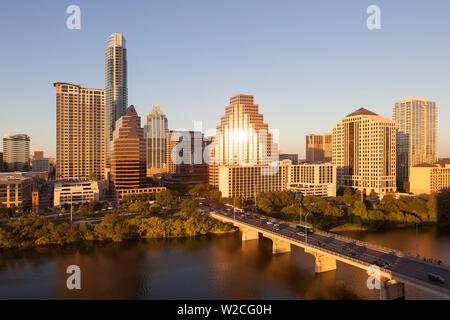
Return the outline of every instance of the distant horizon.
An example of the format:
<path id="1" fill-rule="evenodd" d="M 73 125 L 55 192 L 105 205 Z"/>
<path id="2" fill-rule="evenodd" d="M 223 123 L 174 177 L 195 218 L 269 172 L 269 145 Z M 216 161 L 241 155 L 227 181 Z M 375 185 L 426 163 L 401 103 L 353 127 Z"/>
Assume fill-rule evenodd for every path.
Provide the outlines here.
<path id="1" fill-rule="evenodd" d="M 280 149 L 282 153 L 297 154 L 304 160 L 306 135 L 331 133 L 333 126 L 348 114 L 362 107 L 391 120 L 394 103 L 412 97 L 435 101 L 438 109 L 438 158 L 450 157 L 450 127 L 444 125 L 450 118 L 450 44 L 445 39 L 450 30 L 446 15 L 450 10 L 448 1 L 438 1 L 432 6 L 400 0 L 393 3 L 379 0 L 382 16 L 381 30 L 368 30 L 366 26 L 366 8 L 373 3 L 365 0 L 342 3 L 327 3 L 325 11 L 322 2 L 286 1 L 281 5 L 268 1 L 258 1 L 258 6 L 233 0 L 226 3 L 202 0 L 189 4 L 183 1 L 142 3 L 132 1 L 124 5 L 101 0 L 94 2 L 79 0 L 82 21 L 80 30 L 68 30 L 66 25 L 68 1 L 27 4 L 27 11 L 18 3 L 6 3 L 0 15 L 5 26 L 2 41 L 7 49 L 0 52 L 3 74 L 0 85 L 4 107 L 8 112 L 0 121 L 0 134 L 26 134 L 30 136 L 31 155 L 36 150 L 44 151 L 45 156 L 56 157 L 56 103 L 53 82 L 65 82 L 80 85 L 84 88 L 104 89 L 106 39 L 113 33 L 122 33 L 126 39 L 128 67 L 128 105 L 134 105 L 143 122 L 153 103 L 158 104 L 167 116 L 170 128 L 193 130 L 195 120 L 203 121 L 203 129 L 212 129 L 218 125 L 231 96 L 240 93 L 253 95 L 270 129 L 280 129 Z M 403 23 L 406 17 L 415 23 Z M 418 41 L 427 39 L 426 45 Z"/>

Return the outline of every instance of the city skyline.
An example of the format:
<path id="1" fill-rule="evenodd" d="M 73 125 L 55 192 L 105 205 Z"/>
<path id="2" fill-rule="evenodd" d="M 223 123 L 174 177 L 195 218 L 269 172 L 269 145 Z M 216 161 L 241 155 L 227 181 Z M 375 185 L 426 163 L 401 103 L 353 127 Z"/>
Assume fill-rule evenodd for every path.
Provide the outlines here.
<path id="1" fill-rule="evenodd" d="M 69 30 L 65 28 L 64 6 L 53 8 L 45 6 L 34 8 L 36 16 L 45 12 L 55 18 L 55 35 L 42 40 L 61 52 L 51 65 L 47 56 L 41 57 L 50 70 L 43 72 L 37 65 L 28 65 L 29 78 L 37 83 L 36 88 L 29 88 L 33 103 L 20 96 L 21 71 L 13 70 L 9 63 L 5 68 L 6 80 L 2 82 L 5 92 L 5 104 L 20 112 L 12 112 L 6 120 L 1 119 L 2 133 L 25 133 L 31 137 L 31 150 L 44 150 L 47 155 L 56 157 L 53 82 L 62 81 L 81 84 L 87 87 L 102 88 L 104 84 L 104 61 L 105 39 L 114 32 L 121 32 L 127 39 L 129 73 L 129 103 L 135 105 L 139 114 L 148 114 L 152 104 L 162 104 L 173 128 L 192 129 L 195 120 L 202 120 L 205 128 L 214 128 L 228 97 L 239 93 L 256 95 L 261 111 L 273 129 L 280 129 L 280 150 L 285 153 L 296 153 L 305 158 L 305 136 L 310 133 L 323 134 L 329 132 L 336 121 L 359 107 L 365 107 L 391 120 L 394 103 L 411 96 L 436 101 L 439 109 L 438 116 L 442 123 L 450 117 L 450 96 L 446 91 L 450 63 L 445 58 L 450 51 L 439 35 L 432 36 L 440 26 L 445 33 L 447 27 L 436 18 L 428 25 L 421 23 L 402 28 L 395 19 L 400 15 L 412 14 L 412 18 L 429 14 L 440 15 L 450 5 L 440 1 L 441 10 L 430 11 L 426 6 L 411 11 L 400 2 L 396 4 L 381 4 L 383 15 L 383 25 L 380 31 L 370 31 L 365 26 L 365 2 L 343 5 L 327 4 L 335 14 L 342 17 L 342 24 L 334 30 L 320 27 L 320 22 L 333 17 L 326 12 L 315 22 L 306 16 L 307 11 L 319 13 L 319 5 L 286 3 L 298 17 L 298 26 L 292 30 L 295 16 L 283 10 L 287 20 L 280 23 L 280 11 L 272 4 L 264 4 L 250 18 L 256 26 L 220 28 L 213 24 L 213 18 L 228 16 L 222 10 L 231 10 L 216 3 L 205 8 L 211 15 L 202 22 L 196 23 L 179 35 L 175 33 L 185 21 L 172 25 L 180 15 L 177 10 L 171 20 L 160 25 L 166 29 L 168 38 L 181 42 L 184 50 L 174 53 L 171 42 L 152 32 L 144 41 L 138 23 L 106 23 L 100 27 L 92 24 L 96 16 L 103 14 L 98 3 L 94 5 L 81 1 L 79 5 L 84 15 L 81 30 Z M 397 51 L 404 44 L 395 44 L 397 40 L 408 41 L 418 34 L 426 36 L 430 44 L 427 49 L 418 49 L 405 60 Z M 183 36 L 189 35 L 197 46 L 210 31 L 206 31 L 207 26 L 220 33 L 214 47 L 203 53 L 185 43 Z M 18 35 L 14 39 L 9 33 L 5 39 L 6 45 L 15 46 L 19 52 L 30 36 L 20 33 L 31 23 L 21 20 L 23 27 L 5 17 Z M 438 157 L 450 157 L 450 128 L 438 126 Z M 155 4 L 148 10 L 155 19 L 152 23 L 139 22 L 149 27 L 161 22 L 156 13 L 171 9 L 169 5 Z M 227 55 L 221 52 L 238 30 L 243 34 L 234 42 L 240 49 Z M 320 29 L 313 38 L 299 29 L 309 26 Z M 270 17 L 270 13 L 276 14 L 278 23 L 266 21 L 267 27 L 259 19 Z M 333 54 L 321 54 L 325 43 L 333 46 Z M 39 20 L 35 28 L 49 29 L 48 22 Z M 107 12 L 117 15 L 121 8 L 114 4 Z M 249 5 L 244 5 L 239 16 L 252 11 Z M 127 15 L 138 12 L 135 8 L 122 8 Z M 1 52 L 4 61 L 16 59 L 7 53 Z M 351 33 L 347 39 L 337 35 L 344 30 Z M 298 42 L 286 43 L 285 38 L 295 36 Z M 223 60 L 223 67 L 213 68 L 219 59 Z M 205 33 L 191 33 L 205 27 Z M 401 81 L 392 75 L 402 73 Z M 423 59 L 424 52 L 434 59 Z M 30 114 L 30 119 L 23 119 L 23 113 Z M 248 36 L 251 44 L 245 44 L 244 39 Z M 146 4 L 142 4 L 142 11 L 150 7 Z M 85 45 L 92 49 L 81 52 Z M 49 130 L 41 130 L 42 123 Z M 301 50 L 308 44 L 309 51 Z M 149 45 L 160 50 L 149 50 Z M 58 16 L 62 24 L 57 27 Z M 19 35 L 23 42 L 16 42 Z M 188 12 L 195 11 L 196 4 Z M 180 3 L 180 10 L 186 7 Z"/>

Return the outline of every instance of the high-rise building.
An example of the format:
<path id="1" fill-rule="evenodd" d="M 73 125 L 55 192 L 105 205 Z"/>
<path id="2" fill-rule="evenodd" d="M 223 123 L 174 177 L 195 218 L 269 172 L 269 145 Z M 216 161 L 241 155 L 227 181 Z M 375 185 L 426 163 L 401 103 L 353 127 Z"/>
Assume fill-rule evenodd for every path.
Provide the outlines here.
<path id="1" fill-rule="evenodd" d="M 115 128 L 116 121 L 120 118 L 127 108 L 128 104 L 127 75 L 127 58 L 126 41 L 122 34 L 114 33 L 108 37 L 105 56 L 105 83 L 106 113 L 105 119 L 106 123 L 105 146 L 105 166 L 110 169 L 111 149 L 111 142 L 113 138 L 113 132 Z"/>
<path id="2" fill-rule="evenodd" d="M 408 98 L 404 101 L 394 103 L 393 118 L 397 126 L 397 186 L 402 187 L 403 183 L 408 181 L 411 167 L 420 164 L 427 163 L 432 164 L 437 161 L 437 112 L 436 103 L 425 99 L 412 98 Z"/>
<path id="3" fill-rule="evenodd" d="M 161 110 L 159 105 L 152 105 L 152 109 L 145 119 L 144 126 L 144 135 L 146 143 L 146 161 L 147 175 L 150 176 L 167 171 L 166 164 L 166 138 L 168 130 L 168 121 L 166 116 Z"/>
<path id="4" fill-rule="evenodd" d="M 258 105 L 254 103 L 254 96 L 239 94 L 230 98 L 230 105 L 225 108 L 225 115 L 221 117 L 221 123 L 216 128 L 216 135 L 214 138 L 210 161 L 210 184 L 218 186 L 218 166 L 229 165 L 250 165 L 265 164 L 275 161 L 274 156 L 278 156 L 277 146 L 273 141 L 272 133 L 269 132 L 268 124 L 263 122 L 263 115 L 259 113 Z"/>
<path id="5" fill-rule="evenodd" d="M 205 139 L 203 133 L 199 131 L 172 131 L 172 130 L 167 133 L 167 174 L 164 179 L 165 184 L 174 184 L 178 183 L 183 184 L 208 183 L 208 165 L 203 156 L 208 152 L 208 148 L 211 142 L 211 139 Z"/>
<path id="6" fill-rule="evenodd" d="M 337 167 L 337 183 L 338 187 L 351 187 L 359 190 L 368 195 L 373 192 L 382 195 L 396 191 L 396 130 L 395 123 L 388 119 L 382 117 L 364 108 L 361 108 L 356 111 L 346 116 L 333 128 L 332 141 L 332 161 Z"/>
<path id="7" fill-rule="evenodd" d="M 133 105 L 131 105 L 116 122 L 111 147 L 111 179 L 115 186 L 116 190 L 140 188 L 144 186 L 144 182 L 146 175 L 146 163 L 145 148 L 144 131 L 141 125 L 141 119 L 137 114 Z"/>
<path id="8" fill-rule="evenodd" d="M 56 179 L 68 181 L 81 181 L 89 179 L 94 176 L 97 179 L 103 179 L 104 175 L 105 97 L 105 92 L 101 89 L 83 88 L 79 85 L 59 82 L 54 84 L 56 92 Z"/>
<path id="9" fill-rule="evenodd" d="M 332 158 L 332 141 L 331 134 L 325 134 L 321 135 L 317 134 L 310 134 L 306 136 L 306 162 L 331 162 Z"/>
<path id="10" fill-rule="evenodd" d="M 30 136 L 23 134 L 6 134 L 3 138 L 3 159 L 6 171 L 12 172 L 15 171 L 19 171 L 21 172 L 28 171 L 30 166 Z"/>

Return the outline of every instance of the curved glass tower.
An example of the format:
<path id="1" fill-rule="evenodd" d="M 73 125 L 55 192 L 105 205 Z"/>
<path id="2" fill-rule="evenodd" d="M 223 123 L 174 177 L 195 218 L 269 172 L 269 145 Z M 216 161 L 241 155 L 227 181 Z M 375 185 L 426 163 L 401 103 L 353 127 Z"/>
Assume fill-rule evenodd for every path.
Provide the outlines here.
<path id="1" fill-rule="evenodd" d="M 110 168 L 111 154 L 111 148 L 112 134 L 115 128 L 115 121 L 120 118 L 127 108 L 127 100 L 128 96 L 127 85 L 127 67 L 126 46 L 125 39 L 122 34 L 118 34 L 114 33 L 108 37 L 105 56 L 105 106 L 106 112 L 105 119 L 106 123 L 105 146 L 105 164 L 106 168 Z"/>

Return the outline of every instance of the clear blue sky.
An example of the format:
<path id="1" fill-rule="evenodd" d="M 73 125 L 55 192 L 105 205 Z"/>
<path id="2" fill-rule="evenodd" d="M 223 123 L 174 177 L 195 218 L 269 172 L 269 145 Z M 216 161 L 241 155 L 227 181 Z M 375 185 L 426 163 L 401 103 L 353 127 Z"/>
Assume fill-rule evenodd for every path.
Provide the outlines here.
<path id="1" fill-rule="evenodd" d="M 305 135 L 309 133 L 327 133 L 344 116 L 362 106 L 391 119 L 393 102 L 412 96 L 436 100 L 439 112 L 439 156 L 450 156 L 450 19 L 450 1 L 382 0 L 307 0 L 279 1 L 251 0 L 223 0 L 93 1 L 61 0 L 25 1 L 15 0 L 2 3 L 0 14 L 0 98 L 0 134 L 25 133 L 31 135 L 31 150 L 43 149 L 49 155 L 55 155 L 55 100 L 53 82 L 64 81 L 99 88 L 104 88 L 104 58 L 106 38 L 113 32 L 123 33 L 127 40 L 128 60 L 129 104 L 134 104 L 143 119 L 153 104 L 159 104 L 168 116 L 170 128 L 193 128 L 194 120 L 202 120 L 206 129 L 215 127 L 219 122 L 229 97 L 238 93 L 253 94 L 270 127 L 280 130 L 280 147 L 283 152 L 304 154 Z M 382 30 L 369 31 L 366 26 L 366 8 L 372 4 L 381 6 Z M 72 4 L 80 5 L 82 15 L 81 30 L 67 30 L 66 25 L 66 8 Z"/>

